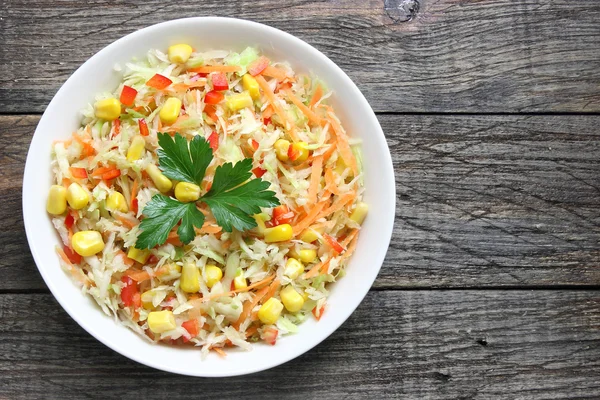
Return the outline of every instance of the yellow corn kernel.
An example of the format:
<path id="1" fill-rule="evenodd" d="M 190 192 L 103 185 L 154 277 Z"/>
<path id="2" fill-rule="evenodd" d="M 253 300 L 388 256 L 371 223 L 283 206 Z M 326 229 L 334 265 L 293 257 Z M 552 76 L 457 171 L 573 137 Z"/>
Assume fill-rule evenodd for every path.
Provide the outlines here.
<path id="1" fill-rule="evenodd" d="M 111 211 L 119 211 L 124 213 L 128 212 L 128 206 L 126 201 L 123 195 L 119 192 L 112 192 L 108 197 L 106 201 L 106 208 Z"/>
<path id="2" fill-rule="evenodd" d="M 135 161 L 141 158 L 145 149 L 145 141 L 143 137 L 137 134 L 133 139 L 131 144 L 127 152 L 127 160 L 131 162 Z"/>
<path id="3" fill-rule="evenodd" d="M 247 281 L 243 274 L 243 273 L 240 269 L 234 279 L 234 285 L 235 289 L 242 289 L 247 287 Z"/>
<path id="4" fill-rule="evenodd" d="M 270 228 L 265 228 L 264 238 L 267 243 L 280 242 L 286 241 L 292 239 L 293 235 L 292 227 L 288 224 L 283 224 Z"/>
<path id="5" fill-rule="evenodd" d="M 280 315 L 283 308 L 283 304 L 276 298 L 272 297 L 263 304 L 260 308 L 258 312 L 258 318 L 265 324 L 271 325 L 275 324 Z"/>
<path id="6" fill-rule="evenodd" d="M 67 189 L 66 196 L 67 202 L 68 200 L 69 205 L 72 209 L 79 210 L 85 207 L 89 202 L 89 195 L 79 184 L 74 182 L 75 183 L 71 183 Z"/>
<path id="7" fill-rule="evenodd" d="M 179 116 L 181 109 L 182 103 L 180 99 L 173 97 L 169 97 L 165 102 L 159 113 L 159 117 L 163 124 L 169 125 L 175 122 Z"/>
<path id="8" fill-rule="evenodd" d="M 120 116 L 121 112 L 121 103 L 115 98 L 109 98 L 107 99 L 100 100 L 95 103 L 95 116 L 100 119 L 103 119 L 108 121 L 112 121 L 116 119 Z"/>
<path id="9" fill-rule="evenodd" d="M 309 155 L 308 144 L 309 143 L 303 142 L 292 143 L 292 152 L 298 154 L 296 158 L 292 161 L 299 163 L 306 161 Z"/>
<path id="10" fill-rule="evenodd" d="M 260 94 L 259 87 L 258 83 L 254 77 L 249 74 L 245 74 L 242 78 L 242 83 L 244 90 L 248 91 L 252 99 L 256 100 L 260 99 Z"/>
<path id="11" fill-rule="evenodd" d="M 191 293 L 197 293 L 200 289 L 200 272 L 198 268 L 195 264 L 190 263 L 188 264 L 184 264 L 180 281 L 180 287 L 184 292 Z"/>
<path id="12" fill-rule="evenodd" d="M 167 264 L 166 267 L 167 268 L 166 272 L 158 277 L 159 280 L 163 282 L 171 281 L 177 277 L 177 274 L 180 274 L 182 270 L 182 266 L 175 264 Z"/>
<path id="13" fill-rule="evenodd" d="M 368 204 L 363 202 L 359 202 L 350 216 L 350 219 L 359 224 L 362 225 L 366 216 L 368 212 Z"/>
<path id="14" fill-rule="evenodd" d="M 179 201 L 184 202 L 193 202 L 198 200 L 200 196 L 200 187 L 196 184 L 185 182 L 179 182 L 175 187 L 175 196 Z"/>
<path id="15" fill-rule="evenodd" d="M 223 274 L 222 270 L 218 267 L 214 265 L 208 265 L 205 267 L 206 283 L 209 288 L 212 288 L 216 283 L 220 281 L 223 275 Z"/>
<path id="16" fill-rule="evenodd" d="M 338 157 L 338 158 L 336 162 L 335 167 L 334 169 L 337 174 L 338 175 L 342 175 L 342 174 L 345 170 L 347 167 L 345 163 L 341 157 Z"/>
<path id="17" fill-rule="evenodd" d="M 301 261 L 305 263 L 309 263 L 313 262 L 316 258 L 317 255 L 316 250 L 312 249 L 301 249 L 298 253 L 298 255 Z"/>
<path id="18" fill-rule="evenodd" d="M 319 237 L 318 235 L 323 233 L 324 229 L 324 228 L 320 227 L 315 229 L 316 228 L 308 227 L 300 236 L 300 240 L 301 240 L 307 243 L 311 243 L 317 240 Z"/>
<path id="19" fill-rule="evenodd" d="M 145 309 L 150 310 L 154 309 L 154 306 L 152 301 L 155 294 L 156 294 L 156 290 L 152 289 L 146 291 L 141 294 L 142 307 Z"/>
<path id="20" fill-rule="evenodd" d="M 91 256 L 103 250 L 105 245 L 102 237 L 100 233 L 96 231 L 79 231 L 73 235 L 71 243 L 73 250 L 83 257 Z"/>
<path id="21" fill-rule="evenodd" d="M 168 192 L 172 188 L 173 184 L 159 169 L 156 165 L 150 164 L 146 169 L 146 171 L 151 178 L 158 190 L 164 193 Z"/>
<path id="22" fill-rule="evenodd" d="M 67 190 L 62 186 L 56 185 L 52 185 L 50 188 L 46 206 L 47 212 L 54 215 L 58 215 L 62 214 L 66 211 L 67 205 Z"/>
<path id="23" fill-rule="evenodd" d="M 231 95 L 226 98 L 226 104 L 229 109 L 234 112 L 245 108 L 253 106 L 253 101 L 248 91 L 244 91 L 244 92 L 236 94 Z"/>
<path id="24" fill-rule="evenodd" d="M 264 233 L 266 228 L 265 221 L 268 221 L 270 218 L 268 214 L 264 213 L 254 214 L 253 217 L 257 224 L 256 231 L 260 237 L 264 236 Z"/>
<path id="25" fill-rule="evenodd" d="M 138 249 L 134 247 L 130 247 L 128 250 L 127 257 L 138 262 L 142 264 L 145 264 L 147 260 L 150 256 L 151 255 L 150 251 L 145 249 L 143 250 Z"/>
<path id="26" fill-rule="evenodd" d="M 286 286 L 280 293 L 281 300 L 286 309 L 291 312 L 296 312 L 300 310 L 304 304 L 304 300 L 303 296 L 296 291 L 291 285 Z"/>
<path id="27" fill-rule="evenodd" d="M 299 276 L 304 272 L 304 265 L 298 260 L 292 257 L 289 257 L 285 265 L 284 274 L 291 279 L 295 279 Z"/>
<path id="28" fill-rule="evenodd" d="M 288 151 L 290 144 L 289 140 L 279 139 L 274 143 L 274 147 L 277 159 L 283 162 L 288 161 L 289 157 L 288 156 Z"/>
<path id="29" fill-rule="evenodd" d="M 168 50 L 168 54 L 169 60 L 173 63 L 185 63 L 189 59 L 191 54 L 193 50 L 191 46 L 187 44 L 177 44 L 169 47 Z"/>
<path id="30" fill-rule="evenodd" d="M 176 328 L 176 324 L 173 312 L 168 310 L 162 311 L 153 311 L 148 313 L 147 320 L 149 329 L 154 333 L 158 334 L 172 330 Z"/>

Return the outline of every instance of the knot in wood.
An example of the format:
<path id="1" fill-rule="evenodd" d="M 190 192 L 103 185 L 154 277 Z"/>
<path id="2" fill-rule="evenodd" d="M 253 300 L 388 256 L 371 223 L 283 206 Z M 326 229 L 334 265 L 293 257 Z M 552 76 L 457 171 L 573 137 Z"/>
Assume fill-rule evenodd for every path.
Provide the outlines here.
<path id="1" fill-rule="evenodd" d="M 414 19 L 419 11 L 420 5 L 420 0 L 384 0 L 384 10 L 390 19 L 394 20 L 394 23 L 403 22 L 408 22 Z"/>

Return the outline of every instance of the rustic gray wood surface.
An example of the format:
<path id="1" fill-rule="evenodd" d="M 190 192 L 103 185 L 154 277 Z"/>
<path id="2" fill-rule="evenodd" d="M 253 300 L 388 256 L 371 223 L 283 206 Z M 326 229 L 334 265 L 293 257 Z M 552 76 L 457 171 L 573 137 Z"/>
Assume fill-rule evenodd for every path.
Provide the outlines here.
<path id="1" fill-rule="evenodd" d="M 600 398 L 600 44 L 600 2 L 594 0 L 516 1 L 422 0 L 412 20 L 405 22 L 414 0 L 266 1 L 101 1 L 11 0 L 0 3 L 0 312 L 0 399 L 56 398 L 304 398 L 537 399 Z M 21 213 L 21 181 L 27 148 L 41 113 L 58 88 L 81 63 L 110 42 L 137 29 L 169 19 L 204 15 L 221 15 L 255 20 L 286 30 L 320 49 L 351 76 L 377 112 L 393 156 L 397 189 L 396 222 L 390 250 L 373 290 L 347 323 L 317 348 L 283 366 L 245 377 L 215 380 L 180 377 L 143 367 L 111 351 L 82 330 L 53 300 L 35 267 L 26 242 Z"/>

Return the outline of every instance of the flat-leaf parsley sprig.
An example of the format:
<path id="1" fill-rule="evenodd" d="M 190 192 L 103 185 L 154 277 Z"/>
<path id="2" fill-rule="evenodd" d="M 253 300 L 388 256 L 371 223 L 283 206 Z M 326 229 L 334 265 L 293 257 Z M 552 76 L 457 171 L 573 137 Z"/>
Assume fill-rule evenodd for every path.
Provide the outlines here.
<path id="1" fill-rule="evenodd" d="M 180 241 L 186 244 L 195 238 L 194 227 L 201 228 L 206 217 L 197 207 L 197 202 L 203 202 L 208 205 L 218 225 L 229 233 L 234 228 L 240 231 L 251 229 L 257 226 L 252 214 L 261 213 L 261 207 L 274 207 L 280 204 L 273 191 L 267 190 L 271 184 L 258 178 L 249 180 L 252 175 L 252 159 L 247 158 L 234 164 L 226 163 L 216 168 L 211 189 L 196 202 L 184 203 L 163 194 L 155 194 L 142 211 L 145 218 L 141 221 L 140 232 L 135 247 L 139 249 L 149 249 L 166 241 L 170 231 L 179 223 L 177 231 Z M 189 142 L 177 132 L 173 138 L 167 133 L 158 133 L 158 142 L 160 147 L 157 151 L 159 159 L 159 167 L 165 176 L 171 179 L 195 184 L 199 186 L 203 179 L 207 168 L 213 159 L 213 154 L 209 143 L 202 136 L 196 136 Z"/>

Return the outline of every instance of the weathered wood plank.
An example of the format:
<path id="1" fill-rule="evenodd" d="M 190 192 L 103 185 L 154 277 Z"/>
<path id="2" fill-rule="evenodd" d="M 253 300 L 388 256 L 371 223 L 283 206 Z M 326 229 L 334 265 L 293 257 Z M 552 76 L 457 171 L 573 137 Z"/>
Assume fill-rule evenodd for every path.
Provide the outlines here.
<path id="1" fill-rule="evenodd" d="M 275 369 L 243 377 L 229 378 L 226 382 L 214 379 L 195 379 L 159 372 L 135 363 L 106 348 L 77 326 L 49 295 L 0 295 L 2 322 L 0 326 L 0 397 L 15 399 L 48 398 L 176 398 L 188 396 L 191 390 L 206 399 L 237 398 L 281 398 L 283 392 L 285 399 L 396 398 L 477 399 L 538 399 L 597 398 L 600 388 L 600 293 L 595 291 L 386 291 L 371 293 L 346 324 L 319 346 L 301 357 Z"/>
<path id="2" fill-rule="evenodd" d="M 422 0 L 420 10 L 413 22 L 396 22 L 394 5 L 404 2 L 375 0 L 313 1 L 222 1 L 218 0 L 166 2 L 157 0 L 117 2 L 95 0 L 83 2 L 59 2 L 51 0 L 17 0 L 4 3 L 0 23 L 0 112 L 41 112 L 58 88 L 77 67 L 97 51 L 116 39 L 145 26 L 175 18 L 208 15 L 228 16 L 254 20 L 285 30 L 305 40 L 322 51 L 347 72 L 378 111 L 495 112 L 551 111 L 600 112 L 600 3 L 592 0 L 537 0 L 514 2 L 503 0 L 474 1 Z"/>
<path id="3" fill-rule="evenodd" d="M 455 287 L 565 285 L 600 285 L 600 193 L 600 137 L 598 116 L 405 116 L 381 115 L 380 119 L 393 155 L 398 193 L 395 229 L 387 259 L 376 282 L 375 287 Z M 27 147 L 38 117 L 34 116 L 0 116 L 0 204 L 2 256 L 0 260 L 0 289 L 39 289 L 45 287 L 34 265 L 26 243 L 21 213 L 21 180 Z"/>

